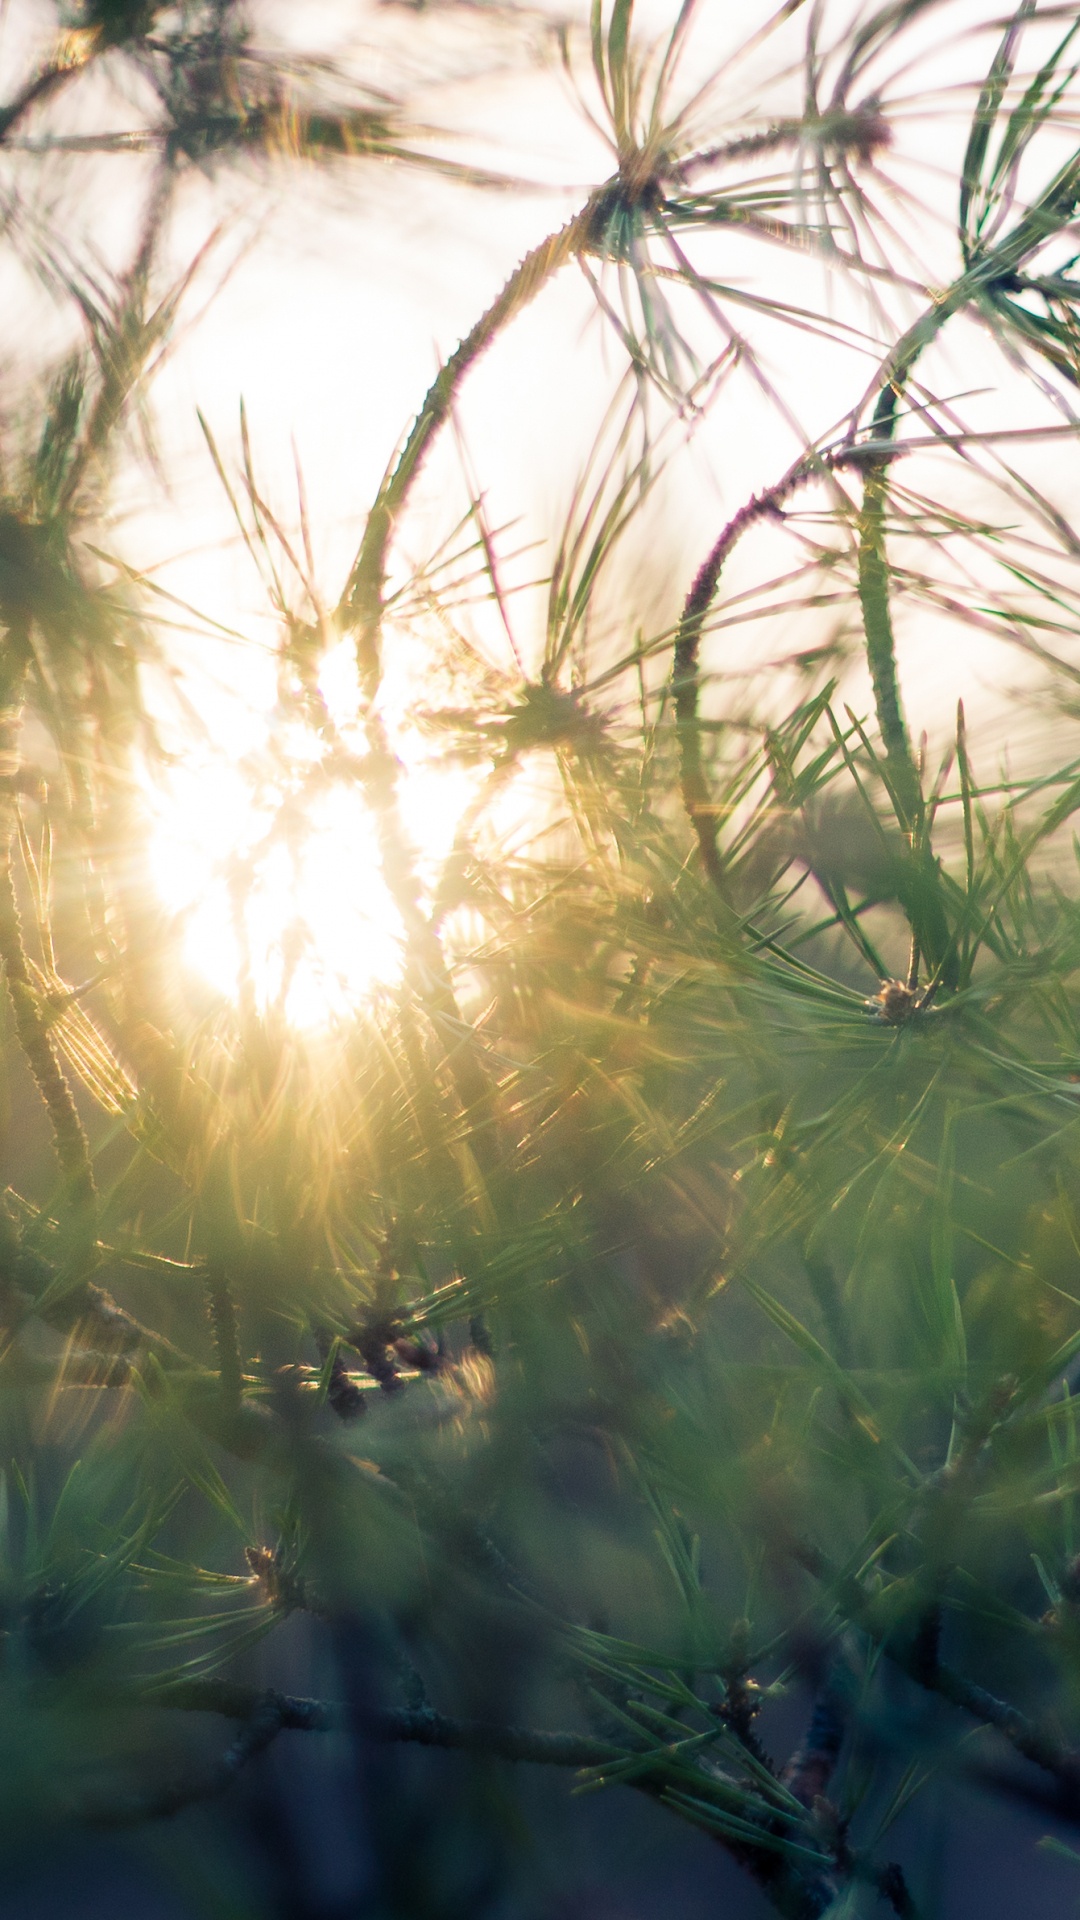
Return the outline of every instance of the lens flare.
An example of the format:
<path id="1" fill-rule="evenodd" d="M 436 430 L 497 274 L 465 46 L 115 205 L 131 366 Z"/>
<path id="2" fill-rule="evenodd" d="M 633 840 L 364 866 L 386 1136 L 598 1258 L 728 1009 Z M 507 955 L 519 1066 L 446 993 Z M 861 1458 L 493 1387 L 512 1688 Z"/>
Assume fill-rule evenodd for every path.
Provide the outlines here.
<path id="1" fill-rule="evenodd" d="M 153 789 L 150 863 L 159 898 L 182 927 L 183 963 L 223 998 L 278 1012 L 293 1027 L 311 1030 L 340 1020 L 378 991 L 398 982 L 404 961 L 401 919 L 383 874 L 378 825 L 361 782 L 338 773 L 316 729 L 271 712 L 238 727 L 231 703 L 203 699 L 200 712 L 208 740 L 197 754 L 189 747 Z M 398 811 L 422 889 L 433 886 L 480 775 L 436 761 L 403 709 L 386 717 L 398 763 Z M 340 744 L 362 762 L 365 749 L 351 648 L 345 643 L 328 653 L 319 684 Z M 229 752 L 229 727 L 248 747 L 238 758 Z"/>

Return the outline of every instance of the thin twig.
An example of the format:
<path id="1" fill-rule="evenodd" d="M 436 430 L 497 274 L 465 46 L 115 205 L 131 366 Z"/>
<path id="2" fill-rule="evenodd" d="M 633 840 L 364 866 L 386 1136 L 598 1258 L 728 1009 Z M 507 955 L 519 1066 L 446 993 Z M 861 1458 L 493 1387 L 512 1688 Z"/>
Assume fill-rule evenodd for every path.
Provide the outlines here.
<path id="1" fill-rule="evenodd" d="M 875 1624 L 871 1603 L 853 1578 L 837 1575 L 819 1549 L 804 1541 L 793 1546 L 794 1557 L 813 1577 L 829 1587 L 833 1600 L 845 1619 L 863 1631 L 885 1652 L 890 1661 L 917 1683 L 1001 1734 L 1018 1753 L 1055 1777 L 1072 1797 L 1080 1793 L 1080 1755 L 1050 1730 L 939 1659 L 928 1663 L 916 1637 L 910 1641 Z"/>
<path id="2" fill-rule="evenodd" d="M 372 1711 L 364 1717 L 364 1732 L 374 1739 L 490 1753 L 514 1762 L 528 1762 L 576 1769 L 601 1765 L 623 1757 L 623 1749 L 604 1741 L 570 1732 L 549 1732 L 445 1716 L 428 1708 Z M 175 1682 L 149 1696 L 154 1702 L 167 1707 L 220 1714 L 229 1718 L 249 1720 L 261 1699 L 273 1703 L 280 1728 L 319 1732 L 339 1731 L 350 1725 L 347 1709 L 341 1704 L 275 1693 L 264 1695 L 252 1688 L 215 1679 Z"/>
<path id="3" fill-rule="evenodd" d="M 220 1759 L 206 1771 L 152 1789 L 144 1794 L 107 1800 L 87 1799 L 81 1808 L 84 1819 L 95 1825 L 119 1826 L 172 1816 L 200 1801 L 217 1796 L 229 1787 L 243 1768 L 268 1748 L 283 1727 L 276 1694 L 254 1694 L 240 1732 Z"/>
<path id="4" fill-rule="evenodd" d="M 400 453 L 383 482 L 368 518 L 363 538 L 336 615 L 341 627 L 357 632 L 357 654 L 362 684 L 370 699 L 380 676 L 380 634 L 384 608 L 383 595 L 389 547 L 393 530 L 436 437 L 451 414 L 454 399 L 466 375 L 506 325 L 530 303 L 556 272 L 595 241 L 599 216 L 609 209 L 619 186 L 616 179 L 593 192 L 578 213 L 524 257 L 491 304 L 441 368 L 428 391 Z"/>
<path id="5" fill-rule="evenodd" d="M 0 141 L 4 140 L 30 109 L 56 92 L 84 68 L 92 56 L 93 48 L 88 45 L 88 51 L 81 57 L 71 57 L 55 60 L 40 70 L 31 80 L 27 82 L 7 105 L 0 108 Z"/>
<path id="6" fill-rule="evenodd" d="M 858 522 L 858 591 L 877 720 L 901 816 L 901 824 L 909 835 L 916 832 L 922 813 L 920 784 L 900 698 L 895 642 L 890 609 L 890 573 L 885 541 L 888 455 L 884 456 L 865 466 L 862 505 Z"/>
<path id="7" fill-rule="evenodd" d="M 206 1295 L 214 1339 L 222 1397 L 227 1407 L 234 1408 L 239 1404 L 242 1386 L 242 1363 L 237 1316 L 232 1291 L 224 1267 L 218 1262 L 210 1261 L 206 1271 Z"/>
<path id="8" fill-rule="evenodd" d="M 427 1708 L 398 1710 L 365 1709 L 359 1730 L 375 1741 L 400 1742 L 481 1753 L 513 1762 L 548 1765 L 578 1770 L 626 1761 L 626 1749 L 595 1738 L 567 1732 L 549 1732 L 444 1716 Z M 328 1733 L 357 1726 L 356 1717 L 344 1705 L 269 1693 L 220 1681 L 176 1681 L 149 1696 L 162 1706 L 221 1714 L 250 1723 L 259 1711 L 272 1715 L 274 1728 Z M 754 1877 L 784 1920 L 819 1920 L 833 1901 L 835 1889 L 818 1872 L 809 1877 L 763 1842 L 759 1847 L 749 1840 L 734 1841 L 712 1833 Z M 662 1766 L 646 1763 L 627 1783 L 663 1802 L 670 1782 Z M 702 1787 L 705 1792 L 711 1784 L 703 1775 Z"/>
<path id="9" fill-rule="evenodd" d="M 864 466 L 872 459 L 898 457 L 900 448 L 882 454 L 874 444 L 847 444 L 826 453 L 815 450 L 800 456 L 776 483 L 751 497 L 724 526 L 695 577 L 676 628 L 672 676 L 680 765 L 680 783 L 684 807 L 697 839 L 704 869 L 718 890 L 723 890 L 723 869 L 716 841 L 716 820 L 702 764 L 698 710 L 700 645 L 706 616 L 717 590 L 724 565 L 741 537 L 762 520 L 779 514 L 789 497 L 802 486 L 842 468 Z"/>

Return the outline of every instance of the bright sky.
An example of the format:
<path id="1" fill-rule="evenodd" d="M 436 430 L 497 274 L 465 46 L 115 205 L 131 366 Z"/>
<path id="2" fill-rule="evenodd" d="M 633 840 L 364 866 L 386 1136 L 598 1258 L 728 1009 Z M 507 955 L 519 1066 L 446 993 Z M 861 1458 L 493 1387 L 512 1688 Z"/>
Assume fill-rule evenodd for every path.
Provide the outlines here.
<path id="1" fill-rule="evenodd" d="M 289 1017 L 310 1026 L 398 971 L 396 934 L 364 805 L 357 792 L 331 788 L 309 806 L 303 834 L 261 842 L 315 744 L 297 734 L 272 746 L 278 626 L 233 524 L 196 415 L 201 410 L 233 475 L 240 467 L 239 404 L 244 401 L 259 484 L 293 539 L 299 539 L 296 463 L 303 473 L 316 574 L 330 605 L 339 593 L 382 471 L 434 372 L 532 243 L 563 221 L 611 164 L 564 75 L 540 12 L 498 19 L 482 8 L 279 1 L 252 7 L 256 43 L 326 56 L 359 83 L 403 94 L 414 122 L 444 129 L 443 152 L 538 183 L 535 191 L 485 192 L 385 162 L 189 171 L 176 205 L 168 250 L 177 271 L 216 233 L 183 308 L 184 323 L 151 395 L 167 492 L 134 465 L 121 490 L 112 548 L 220 625 L 171 635 L 170 650 L 202 735 L 172 700 L 162 705 L 181 764 L 155 791 L 158 886 L 184 930 L 187 955 L 217 990 L 232 995 L 243 972 L 262 1001 L 286 991 Z M 750 493 L 778 477 L 802 442 L 836 427 L 881 359 L 881 345 L 926 304 L 916 290 L 881 289 L 882 311 L 816 262 L 728 231 L 692 245 L 695 263 L 739 293 L 802 305 L 851 330 L 843 344 L 765 320 L 732 298 L 724 310 L 758 352 L 761 380 L 740 369 L 675 459 L 609 598 L 611 634 L 665 629 L 719 526 Z M 546 570 L 551 540 L 625 360 L 580 271 L 566 269 L 468 379 L 459 420 L 493 525 L 516 523 L 505 547 L 547 543 L 505 572 L 511 584 Z M 986 6 L 963 0 L 933 10 L 860 90 L 882 88 L 895 140 L 867 187 L 893 231 L 888 264 L 924 284 L 943 285 L 956 273 L 955 182 L 973 95 L 1001 29 Z M 913 732 L 944 736 L 962 694 L 973 722 L 1020 756 L 1033 750 L 1035 722 L 1017 719 L 1011 689 L 1031 675 L 1016 652 L 987 633 L 924 610 L 899 619 L 904 690 Z M 708 644 L 708 663 L 730 677 L 712 700 L 782 707 L 798 676 L 766 664 L 830 636 L 832 614 L 790 613 L 749 620 L 757 587 L 793 559 L 793 540 L 765 529 L 741 547 L 725 577 L 721 628 Z M 704 4 L 684 69 L 687 92 L 720 71 L 700 124 L 721 134 L 799 112 L 808 7 L 739 65 L 724 57 L 768 9 Z M 40 192 L 74 259 L 129 254 L 146 163 L 126 155 L 13 158 L 8 170 L 22 191 Z M 409 773 L 402 790 L 408 823 L 430 873 L 448 850 L 479 774 L 435 767 L 407 716 L 430 672 L 423 620 L 390 657 L 386 709 Z M 957 399 L 965 424 L 1005 428 L 1031 423 L 1031 399 L 981 333 L 960 321 L 925 363 L 927 385 Z M 414 563 L 438 547 L 464 506 L 460 449 L 445 435 L 400 538 L 403 558 Z M 148 103 L 117 63 L 65 106 L 64 132 L 139 126 Z M 1009 447 L 1009 458 L 1066 508 L 1072 492 L 1073 451 Z M 43 9 L 13 0 L 3 15 L 5 90 L 31 59 Z M 21 353 L 30 361 L 59 337 L 59 308 L 1 268 L 36 317 Z M 347 648 L 326 662 L 322 686 L 347 734 L 357 708 Z M 949 503 L 1002 519 L 1002 504 L 975 474 L 949 480 Z M 518 599 L 520 652 L 535 662 L 542 599 Z M 941 486 L 940 455 L 905 461 L 901 480 L 915 491 Z M 476 630 L 501 672 L 514 670 L 508 643 L 477 613 Z M 654 0 L 635 15 L 644 36 L 670 28 L 672 0 Z M 827 47 L 856 9 L 825 2 L 818 43 Z M 581 31 L 572 39 L 586 105 L 594 103 Z M 869 690 L 855 662 L 846 695 L 866 711 Z M 707 358 L 718 350 L 696 317 L 686 318 Z M 523 797 L 502 828 L 520 832 L 530 803 Z"/>

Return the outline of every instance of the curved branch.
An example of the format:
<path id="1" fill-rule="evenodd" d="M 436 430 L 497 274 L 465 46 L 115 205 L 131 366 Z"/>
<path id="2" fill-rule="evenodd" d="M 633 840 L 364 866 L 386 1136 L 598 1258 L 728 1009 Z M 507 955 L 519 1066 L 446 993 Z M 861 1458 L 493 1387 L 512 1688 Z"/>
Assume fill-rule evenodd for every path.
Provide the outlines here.
<path id="1" fill-rule="evenodd" d="M 888 603 L 888 577 L 884 545 L 885 471 L 903 450 L 894 443 L 897 405 L 918 359 L 951 317 L 1003 272 L 1014 272 L 1015 245 L 1005 241 L 988 260 L 961 276 L 902 334 L 855 413 L 855 431 L 867 405 L 874 400 L 871 440 L 846 444 L 828 455 L 814 451 L 799 458 L 775 485 L 748 500 L 722 530 L 694 580 L 676 630 L 672 681 L 678 729 L 681 789 L 684 807 L 695 833 L 706 873 L 718 890 L 723 890 L 723 870 L 716 844 L 715 816 L 702 766 L 697 706 L 699 689 L 698 660 L 703 623 L 717 589 L 724 564 L 741 536 L 762 518 L 778 513 L 791 494 L 808 481 L 840 468 L 858 466 L 865 470 L 863 509 L 859 520 L 859 590 L 878 720 L 902 810 L 914 825 L 919 809 L 919 783 L 900 703 L 895 648 Z"/>
<path id="2" fill-rule="evenodd" d="M 844 468 L 862 468 L 864 476 L 863 500 L 858 522 L 858 590 L 878 722 L 885 748 L 890 789 L 900 820 L 912 842 L 913 867 L 904 877 L 901 900 L 912 931 L 913 955 L 922 954 L 931 970 L 941 966 L 944 985 L 955 985 L 955 966 L 933 850 L 920 834 L 922 807 L 920 782 L 901 707 L 889 597 L 889 578 L 885 539 L 888 466 L 906 450 L 893 439 L 898 388 L 890 383 L 882 389 L 874 415 L 871 439 L 801 456 L 775 484 L 747 501 L 723 529 L 693 582 L 676 631 L 672 679 L 676 718 L 682 802 L 697 840 L 704 870 L 719 894 L 724 892 L 724 868 L 717 845 L 716 816 L 702 762 L 698 711 L 700 642 L 704 623 L 728 557 L 742 535 L 759 520 L 777 514 L 798 487 Z M 906 336 L 911 357 L 919 350 L 914 329 Z M 911 359 L 894 358 L 890 365 L 907 368 Z"/>
<path id="3" fill-rule="evenodd" d="M 864 477 L 862 506 L 858 522 L 858 593 L 862 615 L 867 661 L 872 683 L 876 713 L 901 824 L 909 835 L 915 834 L 923 810 L 920 781 L 901 704 L 895 644 L 890 605 L 890 578 L 885 539 L 885 523 L 888 495 L 886 473 L 888 456 L 883 456 L 867 466 Z"/>
<path id="4" fill-rule="evenodd" d="M 388 553 L 394 528 L 437 435 L 447 420 L 461 383 L 504 326 L 532 300 L 561 267 L 594 243 L 621 191 L 617 178 L 594 191 L 576 216 L 525 255 L 496 298 L 439 371 L 400 452 L 381 485 L 335 618 L 340 628 L 356 631 L 356 653 L 361 687 L 368 700 L 369 782 L 384 877 L 400 914 L 425 1004 L 454 1040 L 449 1050 L 451 1070 L 463 1108 L 482 1114 L 490 1102 L 490 1087 L 473 1032 L 461 1016 L 436 928 L 422 909 L 419 882 L 397 803 L 398 764 L 374 699 L 381 673 L 381 634 Z"/>
<path id="5" fill-rule="evenodd" d="M 841 468 L 866 466 L 900 456 L 901 449 L 873 442 L 842 446 L 829 453 L 812 452 L 801 456 L 773 486 L 751 497 L 725 525 L 695 577 L 676 628 L 672 680 L 677 727 L 681 791 L 685 810 L 695 833 L 705 871 L 718 890 L 723 891 L 723 868 L 716 842 L 715 814 L 702 766 L 698 714 L 700 642 L 706 617 L 718 587 L 722 570 L 740 537 L 761 520 L 778 514 L 791 495 L 801 486 Z"/>
<path id="6" fill-rule="evenodd" d="M 42 69 L 29 81 L 20 90 L 6 106 L 0 107 L 0 143 L 4 140 L 30 109 L 60 89 L 89 63 L 93 51 L 91 47 L 82 57 L 56 59 Z"/>
<path id="7" fill-rule="evenodd" d="M 357 633 L 357 654 L 362 684 L 370 698 L 378 683 L 380 664 L 379 648 L 387 558 L 394 527 L 437 435 L 448 418 L 455 396 L 465 377 L 505 325 L 529 303 L 560 268 L 589 247 L 620 189 L 616 180 L 596 190 L 572 219 L 525 255 L 496 298 L 457 347 L 431 384 L 401 452 L 380 487 L 337 613 L 338 624 Z"/>

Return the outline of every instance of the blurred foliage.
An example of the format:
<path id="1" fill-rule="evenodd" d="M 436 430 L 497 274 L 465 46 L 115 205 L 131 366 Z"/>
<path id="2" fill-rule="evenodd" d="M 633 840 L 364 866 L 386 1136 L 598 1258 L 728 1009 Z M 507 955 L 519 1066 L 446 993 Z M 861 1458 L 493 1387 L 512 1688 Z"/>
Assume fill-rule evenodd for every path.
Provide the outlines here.
<path id="1" fill-rule="evenodd" d="M 865 10 L 826 50 L 821 8 L 807 15 L 803 114 L 718 125 L 709 88 L 676 104 L 689 4 L 661 46 L 643 46 L 624 0 L 551 37 L 610 147 L 612 171 L 562 230 L 533 250 L 439 373 L 377 495 L 344 586 L 320 587 L 306 517 L 293 533 L 268 506 L 245 432 L 239 472 L 206 431 L 209 453 L 278 622 L 279 705 L 268 760 L 282 841 L 328 786 L 364 796 L 402 939 L 401 980 L 310 1034 L 288 1021 L 289 955 L 277 991 L 195 1009 L 170 921 L 154 900 L 138 765 L 161 754 L 145 696 L 169 649 L 153 582 L 109 552 L 111 492 L 133 458 L 154 459 L 150 395 L 192 275 L 169 285 L 163 264 L 178 184 L 193 167 L 392 159 L 483 185 L 387 94 L 357 99 L 334 73 L 260 47 L 253 15 L 219 4 L 90 5 L 56 14 L 56 47 L 0 113 L 0 139 L 26 169 L 75 150 L 152 152 L 155 169 L 130 267 L 111 284 L 49 258 L 84 339 L 4 412 L 0 514 L 0 924 L 9 1145 L 23 1167 L 0 1216 L 0 1678 L 6 1839 L 83 1824 L 144 1822 L 221 1795 L 281 1732 L 347 1729 L 383 1838 L 366 1912 L 424 1917 L 494 1909 L 502 1881 L 461 1886 L 422 1849 L 386 1750 L 405 1742 L 574 1769 L 579 1790 L 632 1788 L 722 1843 L 784 1916 L 921 1911 L 920 1869 L 904 1874 L 891 1847 L 944 1777 L 1040 1806 L 1054 1827 L 1080 1824 L 1080 913 L 1070 823 L 1080 804 L 1073 721 L 1080 540 L 1063 514 L 923 383 L 922 359 L 956 319 L 979 323 L 1031 395 L 1030 431 L 1075 435 L 1077 370 L 1075 21 L 1047 9 L 1057 43 L 1027 58 L 1036 9 L 1024 0 L 974 80 L 956 203 L 956 278 L 930 289 L 889 268 L 890 79 L 936 0 Z M 693 263 L 696 241 L 730 228 L 868 288 L 881 339 L 854 350 L 845 424 L 731 514 L 664 632 L 612 632 L 603 597 L 640 540 L 654 486 L 738 368 L 768 392 L 768 375 L 730 316 L 750 296 Z M 628 367 L 554 549 L 539 663 L 527 671 L 502 573 L 507 547 L 463 456 L 468 509 L 445 546 L 409 573 L 392 549 L 419 474 L 477 357 L 568 262 L 581 264 Z M 990 775 L 960 712 L 940 766 L 908 736 L 894 630 L 905 607 L 1006 629 L 1047 674 L 1056 724 L 1036 773 Z M 787 709 L 743 707 L 725 677 L 723 567 L 741 537 L 766 523 L 798 553 L 757 595 L 774 612 L 828 608 L 834 638 L 799 655 Z M 405 770 L 382 686 L 384 639 L 430 633 L 431 677 L 413 721 L 438 761 L 480 773 L 442 871 L 426 877 L 401 822 Z M 158 103 L 142 133 L 71 133 L 62 111 L 97 62 L 129 63 Z M 320 1701 L 281 1690 L 298 1616 L 335 1681 Z M 335 719 L 319 671 L 345 635 L 357 645 L 359 720 Z M 508 844 L 497 811 L 524 772 L 541 770 L 535 836 Z M 983 456 L 1002 521 L 964 517 L 953 475 Z M 849 341 L 832 314 L 773 303 L 793 355 L 806 325 Z M 499 668 L 468 639 L 469 604 L 502 624 L 510 651 Z M 936 439 L 938 495 L 905 488 L 906 457 Z M 14 198 L 5 242 L 40 261 L 43 237 Z M 847 704 L 845 660 L 864 648 L 873 711 Z M 802 1740 L 785 1733 L 784 1697 L 808 1716 Z"/>

